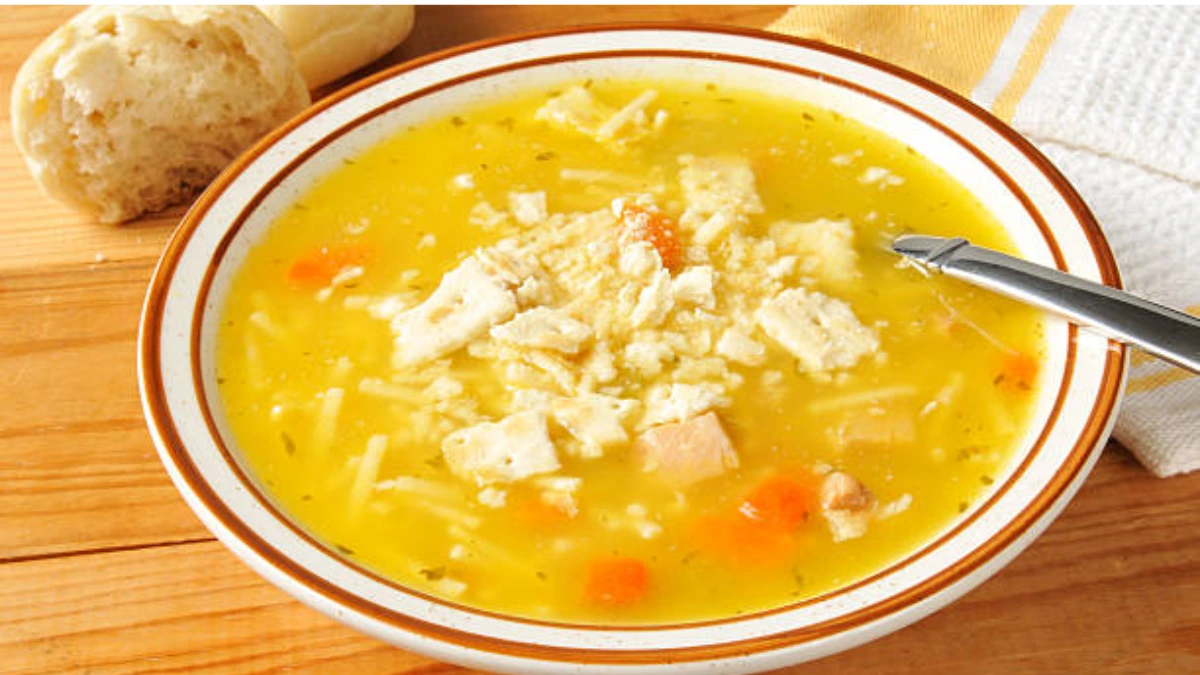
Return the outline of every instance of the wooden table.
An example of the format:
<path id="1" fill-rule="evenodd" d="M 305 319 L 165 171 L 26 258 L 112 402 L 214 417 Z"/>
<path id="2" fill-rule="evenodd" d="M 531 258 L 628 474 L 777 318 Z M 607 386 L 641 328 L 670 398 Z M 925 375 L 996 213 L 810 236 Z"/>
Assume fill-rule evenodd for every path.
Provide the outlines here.
<path id="1" fill-rule="evenodd" d="M 143 294 L 157 256 L 183 209 L 119 227 L 101 226 L 46 199 L 38 192 L 12 143 L 6 104 L 0 129 L 0 503 L 0 673 L 21 673 L 423 673 L 462 672 L 367 638 L 308 609 L 261 579 L 212 538 L 177 495 L 155 454 L 142 418 L 135 380 L 135 331 Z M 1165 480 L 1154 479 L 1116 444 L 1111 445 L 1076 499 L 1047 533 L 1003 572 L 943 612 L 873 644 L 791 671 L 809 673 L 1200 673 L 1200 474 Z M 763 27 L 782 12 L 778 7 L 626 7 L 622 8 L 430 7 L 419 10 L 416 31 L 389 62 L 488 36 L 588 20 L 685 19 Z M 0 85 L 6 102 L 17 67 L 32 48 L 77 9 L 5 7 L 0 25 Z"/>

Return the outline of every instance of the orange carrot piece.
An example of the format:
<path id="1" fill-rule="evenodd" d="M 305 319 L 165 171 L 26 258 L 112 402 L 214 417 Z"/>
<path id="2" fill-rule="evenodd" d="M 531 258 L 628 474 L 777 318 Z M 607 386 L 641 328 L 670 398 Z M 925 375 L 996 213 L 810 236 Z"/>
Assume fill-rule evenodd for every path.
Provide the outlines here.
<path id="1" fill-rule="evenodd" d="M 1000 376 L 997 381 L 1022 390 L 1031 390 L 1036 381 L 1039 370 L 1039 362 L 1031 356 L 1022 352 L 1007 355 L 1004 359 Z"/>
<path id="2" fill-rule="evenodd" d="M 342 269 L 354 265 L 363 263 L 368 257 L 366 248 L 359 245 L 348 245 L 337 247 L 323 246 L 297 259 L 288 270 L 287 279 L 292 285 L 318 287 L 327 286 Z"/>
<path id="3" fill-rule="evenodd" d="M 691 538 L 697 548 L 724 562 L 739 566 L 767 566 L 788 560 L 797 547 L 796 538 L 750 519 L 739 513 L 702 516 L 696 521 Z"/>
<path id="4" fill-rule="evenodd" d="M 658 252 L 664 267 L 673 272 L 677 271 L 682 263 L 682 254 L 678 225 L 669 217 L 656 208 L 640 206 L 635 204 L 625 204 L 622 209 L 620 218 L 627 232 L 633 237 L 650 243 Z"/>
<path id="5" fill-rule="evenodd" d="M 816 488 L 798 480 L 784 476 L 776 475 L 767 479 L 752 490 L 744 500 L 739 510 L 742 515 L 770 529 L 783 532 L 790 532 L 798 528 L 808 520 L 810 514 L 817 508 L 818 492 Z"/>
<path id="6" fill-rule="evenodd" d="M 643 600 L 649 590 L 650 573 L 646 564 L 638 558 L 618 556 L 594 560 L 588 565 L 584 593 L 586 598 L 594 604 L 611 607 L 633 605 Z"/>
<path id="7" fill-rule="evenodd" d="M 537 530 L 542 530 L 562 525 L 571 520 L 572 516 L 556 506 L 546 503 L 536 496 L 517 500 L 513 505 L 513 511 L 515 518 L 524 524 Z"/>

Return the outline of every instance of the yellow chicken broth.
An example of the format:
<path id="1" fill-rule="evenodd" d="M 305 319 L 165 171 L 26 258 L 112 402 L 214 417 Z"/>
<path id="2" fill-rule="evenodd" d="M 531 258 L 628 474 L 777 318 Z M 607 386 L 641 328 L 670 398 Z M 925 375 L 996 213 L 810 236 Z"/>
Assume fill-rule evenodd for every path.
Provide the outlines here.
<path id="1" fill-rule="evenodd" d="M 592 94 L 618 108 L 651 86 L 659 93 L 651 108 L 670 114 L 661 128 L 617 151 L 582 134 L 533 119 L 535 110 L 558 91 L 532 91 L 402 131 L 331 172 L 279 218 L 239 271 L 225 305 L 217 348 L 219 393 L 235 444 L 252 474 L 281 509 L 330 548 L 402 585 L 467 605 L 508 614 L 564 621 L 638 624 L 702 620 L 762 610 L 825 593 L 871 575 L 930 541 L 982 495 L 1009 460 L 1029 417 L 1032 398 L 1027 382 L 1015 387 L 1005 365 L 1016 352 L 1041 358 L 1041 319 L 1033 311 L 942 277 L 924 278 L 885 250 L 884 242 L 904 231 L 959 236 L 1006 251 L 1014 247 L 988 212 L 952 178 L 894 139 L 823 109 L 755 93 L 684 82 L 589 81 Z M 465 255 L 520 230 L 512 222 L 489 232 L 468 224 L 470 212 L 483 199 L 503 210 L 509 190 L 545 190 L 550 214 L 605 209 L 611 201 L 665 183 L 659 204 L 678 217 L 677 156 L 726 153 L 749 157 L 766 212 L 752 217 L 747 230 L 761 236 L 773 221 L 847 218 L 853 223 L 860 278 L 849 283 L 810 286 L 849 303 L 863 324 L 876 326 L 884 359 L 868 358 L 829 379 L 796 372 L 795 359 L 767 339 L 769 360 L 762 367 L 730 366 L 746 379 L 720 414 L 740 458 L 740 468 L 681 490 L 671 489 L 632 462 L 628 446 L 609 451 L 600 459 L 563 458 L 559 475 L 581 478 L 574 518 L 542 519 L 518 511 L 537 497 L 531 480 L 507 488 L 506 506 L 491 509 L 477 501 L 479 487 L 450 475 L 438 445 L 394 442 L 432 403 L 418 395 L 406 402 L 361 393 L 356 384 L 366 377 L 391 382 L 393 339 L 387 323 L 345 304 L 347 296 L 380 297 L 406 290 L 426 297 Z M 819 514 L 811 513 L 785 559 L 747 562 L 714 555 L 694 542 L 699 517 L 735 513 L 747 493 L 779 467 L 838 467 L 863 481 L 884 505 L 910 494 L 911 506 L 894 517 L 873 521 L 863 537 L 835 543 Z M 349 245 L 364 249 L 363 273 L 322 300 L 286 280 L 290 265 L 317 247 Z M 582 589 L 588 561 L 610 555 L 640 558 L 651 573 L 644 599 L 610 607 L 589 601 Z M 507 383 L 484 363 L 458 350 L 450 368 L 484 416 L 498 415 Z M 369 436 L 390 435 L 376 478 L 417 477 L 421 489 L 373 489 L 357 503 L 351 495 Z M 332 386 L 345 389 L 335 432 L 326 449 L 313 434 L 324 394 Z M 916 435 L 910 442 L 855 442 L 853 429 L 911 419 Z M 562 168 L 614 171 L 639 183 L 619 185 L 563 179 Z M 860 180 L 867 167 L 884 167 L 905 181 L 885 186 Z M 631 525 L 630 504 L 639 505 L 660 531 L 649 537 Z M 454 186 L 455 175 L 471 174 L 474 187 Z"/>

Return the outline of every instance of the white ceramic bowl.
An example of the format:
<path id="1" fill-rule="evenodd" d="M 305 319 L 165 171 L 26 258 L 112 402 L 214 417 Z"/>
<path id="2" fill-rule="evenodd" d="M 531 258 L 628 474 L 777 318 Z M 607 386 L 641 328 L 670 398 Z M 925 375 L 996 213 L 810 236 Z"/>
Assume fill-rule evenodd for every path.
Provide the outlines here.
<path id="1" fill-rule="evenodd" d="M 1112 425 L 1126 368 L 1122 348 L 1061 322 L 1049 321 L 1047 382 L 1017 457 L 978 504 L 915 554 L 849 587 L 780 609 L 716 621 L 656 627 L 627 628 L 567 625 L 512 618 L 455 605 L 401 587 L 330 551 L 280 513 L 246 475 L 215 400 L 214 365 L 215 319 L 233 272 L 283 208 L 338 162 L 406 126 L 518 87 L 611 75 L 683 78 L 762 89 L 818 104 L 888 133 L 948 170 L 999 218 L 1027 258 L 1118 287 L 1119 277 L 1111 254 L 1092 216 L 1064 179 L 1030 144 L 988 114 L 946 90 L 892 66 L 828 46 L 744 30 L 644 25 L 574 29 L 495 41 L 441 53 L 380 74 L 319 103 L 237 160 L 202 196 L 167 247 L 149 289 L 139 337 L 140 386 L 150 430 L 166 468 L 191 507 L 222 542 L 266 578 L 317 610 L 388 642 L 446 661 L 513 673 L 689 673 L 738 673 L 774 668 L 840 651 L 886 634 L 931 613 L 996 572 L 1040 533 L 1074 494 L 1100 452 Z"/>

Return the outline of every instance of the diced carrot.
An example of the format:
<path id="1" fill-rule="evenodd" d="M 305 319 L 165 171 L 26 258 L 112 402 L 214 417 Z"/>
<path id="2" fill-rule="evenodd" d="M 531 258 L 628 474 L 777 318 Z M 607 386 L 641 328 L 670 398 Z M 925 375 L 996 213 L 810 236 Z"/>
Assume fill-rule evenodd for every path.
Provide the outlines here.
<path id="1" fill-rule="evenodd" d="M 1031 390 L 1036 381 L 1039 369 L 1038 361 L 1022 351 L 1004 356 L 1001 373 L 997 378 L 997 383 L 1023 390 Z"/>
<path id="2" fill-rule="evenodd" d="M 786 476 L 775 475 L 762 482 L 747 495 L 739 510 L 742 515 L 770 529 L 783 532 L 794 531 L 808 520 L 810 514 L 816 510 L 818 501 L 818 491 L 811 485 Z"/>
<path id="3" fill-rule="evenodd" d="M 739 566 L 766 566 L 789 559 L 798 544 L 795 537 L 750 519 L 739 513 L 701 516 L 695 523 L 691 539 L 699 549 L 722 561 Z"/>
<path id="4" fill-rule="evenodd" d="M 625 204 L 621 211 L 621 220 L 628 233 L 635 238 L 648 242 L 657 250 L 664 267 L 673 272 L 678 270 L 682 262 L 682 253 L 678 226 L 671 218 L 654 207 L 647 207 L 634 204 Z"/>
<path id="5" fill-rule="evenodd" d="M 536 530 L 543 530 L 559 526 L 571 520 L 571 515 L 559 508 L 543 501 L 535 496 L 516 500 L 513 504 L 514 517 L 522 523 Z"/>
<path id="6" fill-rule="evenodd" d="M 354 265 L 362 264 L 368 257 L 366 248 L 359 245 L 348 245 L 336 247 L 323 246 L 296 260 L 288 270 L 287 279 L 292 285 L 319 287 L 327 286 L 342 269 Z"/>
<path id="7" fill-rule="evenodd" d="M 628 606 L 640 602 L 648 592 L 650 579 L 649 569 L 644 562 L 637 558 L 616 556 L 594 560 L 588 565 L 584 591 L 585 597 L 592 603 L 603 606 Z"/>

